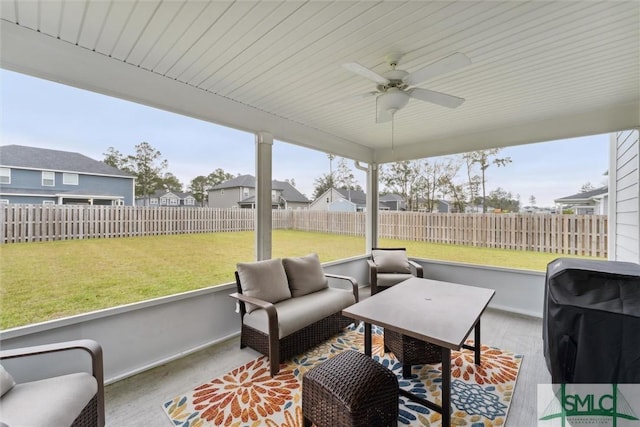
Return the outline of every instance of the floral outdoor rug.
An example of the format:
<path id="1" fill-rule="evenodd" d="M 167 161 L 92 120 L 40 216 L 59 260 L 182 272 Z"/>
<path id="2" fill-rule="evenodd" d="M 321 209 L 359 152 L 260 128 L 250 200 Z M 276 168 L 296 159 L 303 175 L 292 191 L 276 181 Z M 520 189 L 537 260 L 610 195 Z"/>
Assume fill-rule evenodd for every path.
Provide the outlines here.
<path id="1" fill-rule="evenodd" d="M 268 358 L 262 356 L 220 377 L 203 384 L 164 403 L 163 408 L 173 425 L 185 427 L 214 426 L 254 427 L 259 426 L 282 427 L 297 427 L 303 425 L 301 407 L 301 385 L 302 375 L 314 366 L 347 349 L 362 351 L 364 347 L 362 323 L 357 329 L 349 328 L 332 339 L 281 365 L 279 374 L 270 378 Z M 451 385 L 452 425 L 475 427 L 503 426 L 505 422 L 523 355 L 481 345 L 481 367 L 475 366 L 472 350 L 452 351 L 452 381 Z M 382 329 L 374 326 L 373 349 L 374 359 L 396 373 L 401 388 L 440 404 L 441 364 L 414 366 L 412 378 L 402 379 L 402 366 L 391 353 L 384 354 Z M 426 426 L 441 426 L 440 414 L 401 396 L 399 400 L 399 425 Z"/>

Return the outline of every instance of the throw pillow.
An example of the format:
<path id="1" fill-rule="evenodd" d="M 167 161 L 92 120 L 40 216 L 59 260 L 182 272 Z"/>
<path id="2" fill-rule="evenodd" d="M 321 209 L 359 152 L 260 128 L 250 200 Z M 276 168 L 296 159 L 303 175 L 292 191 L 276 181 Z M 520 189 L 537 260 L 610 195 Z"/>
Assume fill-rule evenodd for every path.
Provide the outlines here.
<path id="1" fill-rule="evenodd" d="M 408 261 L 406 250 L 388 250 L 379 249 L 375 250 L 372 250 L 372 254 L 373 260 L 377 267 L 377 271 L 383 273 L 411 273 L 411 270 Z"/>
<path id="2" fill-rule="evenodd" d="M 324 274 L 318 255 L 314 253 L 303 257 L 284 258 L 283 263 L 293 298 L 294 297 L 306 295 L 328 287 L 328 281 Z"/>
<path id="3" fill-rule="evenodd" d="M 0 397 L 2 396 L 14 387 L 16 383 L 13 378 L 5 369 L 1 364 L 0 366 Z"/>
<path id="4" fill-rule="evenodd" d="M 291 298 L 291 293 L 288 285 L 287 278 L 281 258 L 248 263 L 237 263 L 237 269 L 243 294 L 273 303 Z M 247 312 L 260 308 L 252 304 L 245 304 Z"/>

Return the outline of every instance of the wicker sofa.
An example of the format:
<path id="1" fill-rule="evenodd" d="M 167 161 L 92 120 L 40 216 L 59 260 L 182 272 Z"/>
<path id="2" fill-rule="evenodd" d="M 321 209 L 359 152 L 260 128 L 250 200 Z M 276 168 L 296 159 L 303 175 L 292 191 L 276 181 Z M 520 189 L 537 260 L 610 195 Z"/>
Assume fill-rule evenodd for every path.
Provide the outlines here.
<path id="1" fill-rule="evenodd" d="M 355 279 L 347 276 L 324 273 L 317 254 L 311 254 L 304 257 L 277 259 L 247 263 L 238 263 L 235 274 L 237 287 L 237 292 L 230 295 L 239 301 L 241 320 L 241 348 L 249 347 L 269 357 L 271 376 L 278 374 L 281 361 L 288 359 L 331 337 L 354 321 L 341 315 L 341 310 L 358 301 L 358 285 Z M 334 288 L 328 285 L 328 277 L 348 282 L 351 286 L 350 290 Z"/>
<path id="2" fill-rule="evenodd" d="M 46 426 L 101 427 L 105 425 L 104 389 L 102 348 L 97 342 L 85 339 L 0 351 L 0 358 L 6 366 L 19 365 L 29 366 L 29 359 L 43 363 L 56 365 L 57 361 L 53 354 L 70 354 L 75 351 L 82 351 L 89 355 L 91 373 L 85 372 L 89 366 L 76 370 L 72 373 L 42 378 L 36 378 L 30 381 L 15 381 L 9 371 L 0 365 L 0 426 Z"/>

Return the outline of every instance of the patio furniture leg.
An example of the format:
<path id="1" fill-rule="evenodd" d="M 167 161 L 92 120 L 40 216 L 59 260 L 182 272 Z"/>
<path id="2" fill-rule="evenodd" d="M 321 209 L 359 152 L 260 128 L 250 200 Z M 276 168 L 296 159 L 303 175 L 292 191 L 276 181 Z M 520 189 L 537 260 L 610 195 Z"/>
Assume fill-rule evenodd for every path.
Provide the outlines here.
<path id="1" fill-rule="evenodd" d="M 481 337 L 480 320 L 479 318 L 474 328 L 474 336 L 475 356 L 475 360 L 474 360 L 476 365 L 480 365 L 481 363 L 480 351 L 481 349 Z"/>
<path id="2" fill-rule="evenodd" d="M 474 362 L 477 366 L 481 364 L 481 337 L 480 318 L 474 326 L 474 345 L 463 344 L 462 347 L 466 349 L 474 351 Z"/>
<path id="3" fill-rule="evenodd" d="M 441 426 L 450 426 L 450 407 L 451 385 L 451 349 L 442 346 L 442 421 Z"/>
<path id="4" fill-rule="evenodd" d="M 270 374 L 273 378 L 279 371 L 280 361 L 280 346 L 277 334 L 277 330 L 274 334 L 269 336 L 269 354 L 270 370 Z"/>
<path id="5" fill-rule="evenodd" d="M 411 375 L 411 369 L 412 365 L 408 364 L 403 364 L 402 368 L 403 370 L 403 378 L 409 378 Z"/>
<path id="6" fill-rule="evenodd" d="M 364 349 L 365 355 L 370 356 L 372 355 L 372 325 L 369 323 L 364 322 Z"/>

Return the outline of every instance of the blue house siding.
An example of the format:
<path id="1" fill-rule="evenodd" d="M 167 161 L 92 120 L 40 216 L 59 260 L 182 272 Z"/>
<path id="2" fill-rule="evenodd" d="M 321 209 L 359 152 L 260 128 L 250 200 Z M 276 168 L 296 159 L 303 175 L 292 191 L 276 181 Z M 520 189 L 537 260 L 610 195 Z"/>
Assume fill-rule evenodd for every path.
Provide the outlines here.
<path id="1" fill-rule="evenodd" d="M 0 198 L 2 200 L 7 200 L 11 203 L 16 204 L 35 204 L 40 205 L 46 201 L 50 201 L 57 204 L 57 198 L 53 197 L 28 196 L 14 196 L 2 195 Z"/>
<path id="2" fill-rule="evenodd" d="M 13 203 L 42 204 L 45 200 L 58 204 L 83 204 L 106 205 L 116 204 L 133 205 L 135 197 L 134 176 L 111 166 L 78 153 L 17 145 L 0 146 L 0 165 L 3 169 L 3 180 L 6 180 L 6 171 L 10 170 L 10 182 L 0 185 L 0 199 Z M 47 174 L 47 181 L 53 179 L 52 185 L 43 185 L 43 174 Z M 64 178 L 67 174 L 70 179 L 64 184 Z"/>
<path id="3" fill-rule="evenodd" d="M 133 205 L 134 197 L 134 191 L 133 178 L 91 175 L 69 172 L 78 176 L 78 185 L 63 184 L 63 172 L 54 172 L 55 180 L 55 185 L 51 186 L 42 185 L 42 171 L 11 168 L 11 183 L 0 185 L 1 199 L 7 200 L 11 203 L 23 203 L 40 204 L 44 201 L 52 201 L 57 204 L 60 196 L 68 203 L 80 203 L 85 202 L 89 199 L 93 199 L 93 204 L 111 204 L 111 200 L 121 199 L 125 205 Z M 32 194 L 32 196 L 25 195 Z"/>
<path id="4" fill-rule="evenodd" d="M 132 178 L 110 177 L 104 176 L 84 175 L 80 175 L 78 190 L 81 191 L 85 189 L 94 191 L 101 190 L 112 195 L 120 195 L 124 196 L 124 205 L 134 205 L 134 186 Z M 66 189 L 73 186 L 65 186 Z"/>

